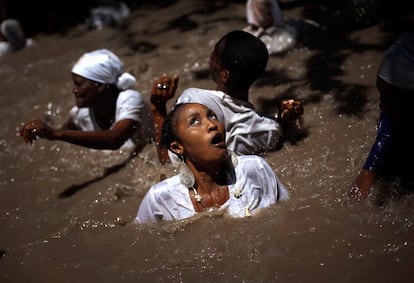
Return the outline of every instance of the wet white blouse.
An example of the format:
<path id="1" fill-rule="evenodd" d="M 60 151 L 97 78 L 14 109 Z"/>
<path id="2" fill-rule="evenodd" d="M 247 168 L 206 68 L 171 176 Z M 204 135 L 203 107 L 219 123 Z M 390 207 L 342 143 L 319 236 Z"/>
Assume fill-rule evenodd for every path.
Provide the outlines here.
<path id="1" fill-rule="evenodd" d="M 146 103 L 142 95 L 137 90 L 127 90 L 120 92 L 116 102 L 116 108 L 115 119 L 112 125 L 113 125 L 119 121 L 126 119 L 131 119 L 139 122 L 139 126 L 132 138 L 125 143 L 123 147 L 131 146 L 131 143 L 137 146 L 143 146 L 154 137 L 154 128 L 152 116 L 148 103 Z M 69 112 L 69 114 L 75 124 L 83 131 L 88 131 L 101 130 L 101 129 L 97 122 L 92 109 L 88 108 L 79 108 L 75 105 Z"/>
<path id="2" fill-rule="evenodd" d="M 262 157 L 251 155 L 237 156 L 237 164 L 235 168 L 235 182 L 228 186 L 230 199 L 218 209 L 226 210 L 225 212 L 232 217 L 244 217 L 252 215 L 258 212 L 260 208 L 266 207 L 280 200 L 288 200 L 288 192 L 286 188 L 278 178 L 269 165 Z M 195 210 L 190 197 L 188 188 L 181 184 L 179 175 L 175 175 L 158 183 L 150 188 L 144 197 L 139 207 L 135 222 L 140 223 L 163 221 L 179 220 L 191 217 L 197 214 Z"/>

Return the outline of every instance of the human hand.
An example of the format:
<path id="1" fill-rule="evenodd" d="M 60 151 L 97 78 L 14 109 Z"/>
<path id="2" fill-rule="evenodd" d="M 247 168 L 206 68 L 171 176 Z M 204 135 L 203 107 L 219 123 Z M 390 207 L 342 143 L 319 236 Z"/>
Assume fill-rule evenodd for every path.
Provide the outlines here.
<path id="1" fill-rule="evenodd" d="M 168 76 L 164 73 L 161 77 L 155 80 L 154 81 L 152 85 L 151 92 L 151 102 L 156 105 L 164 104 L 165 105 L 167 101 L 173 97 L 178 86 L 178 79 L 179 81 L 178 75 L 174 75 L 172 78 Z"/>
<path id="2" fill-rule="evenodd" d="M 52 139 L 54 129 L 53 129 L 44 123 L 43 121 L 37 119 L 32 121 L 22 125 L 22 126 L 17 133 L 17 136 L 19 136 L 23 137 L 25 143 L 28 143 L 33 144 L 31 143 L 39 137 L 42 138 Z"/>
<path id="3" fill-rule="evenodd" d="M 360 201 L 366 198 L 369 194 L 372 188 L 375 178 L 375 174 L 373 171 L 365 170 L 367 169 L 362 169 L 360 173 L 354 182 L 354 183 L 349 192 L 349 196 L 357 201 Z"/>
<path id="4" fill-rule="evenodd" d="M 298 100 L 290 99 L 285 99 L 281 101 L 279 109 L 279 116 L 282 122 L 293 122 L 299 118 L 304 112 L 302 101 Z"/>

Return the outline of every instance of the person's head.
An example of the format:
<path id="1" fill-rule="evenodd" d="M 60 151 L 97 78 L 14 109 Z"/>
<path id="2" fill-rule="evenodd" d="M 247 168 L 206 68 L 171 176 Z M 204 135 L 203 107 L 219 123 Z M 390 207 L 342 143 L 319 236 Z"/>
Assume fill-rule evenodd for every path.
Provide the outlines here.
<path id="1" fill-rule="evenodd" d="M 215 113 L 204 105 L 196 103 L 176 104 L 173 109 L 167 116 L 163 124 L 162 130 L 161 145 L 167 148 L 183 159 L 194 164 L 205 166 L 212 166 L 220 164 L 227 158 L 227 150 L 225 142 L 225 131 L 224 126 L 217 118 Z"/>
<path id="2" fill-rule="evenodd" d="M 20 24 L 18 20 L 12 19 L 7 19 L 2 22 L 0 27 L 0 31 L 3 36 L 9 43 L 12 51 L 17 51 L 25 47 L 26 45 L 26 38 Z"/>
<path id="3" fill-rule="evenodd" d="M 239 89 L 249 88 L 258 77 L 264 73 L 268 61 L 269 55 L 266 45 L 260 39 L 249 33 L 240 30 L 236 30 L 228 33 L 221 38 L 216 44 L 210 56 L 210 77 L 216 82 L 218 89 L 227 92 Z"/>
<path id="4" fill-rule="evenodd" d="M 83 54 L 74 65 L 71 71 L 74 85 L 73 92 L 75 95 L 77 107 L 88 107 L 102 99 L 101 93 L 119 94 L 119 90 L 123 90 L 134 87 L 136 84 L 136 79 L 130 73 L 124 73 L 122 60 L 112 52 L 106 49 L 101 49 Z"/>

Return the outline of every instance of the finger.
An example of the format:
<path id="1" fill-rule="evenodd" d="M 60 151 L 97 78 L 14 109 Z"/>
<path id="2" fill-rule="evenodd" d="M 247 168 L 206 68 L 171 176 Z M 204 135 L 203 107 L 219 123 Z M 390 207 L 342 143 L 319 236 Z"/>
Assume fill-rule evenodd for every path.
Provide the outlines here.
<path id="1" fill-rule="evenodd" d="M 178 75 L 174 75 L 174 76 L 171 83 L 171 88 L 174 92 L 177 88 L 179 79 L 178 76 Z"/>

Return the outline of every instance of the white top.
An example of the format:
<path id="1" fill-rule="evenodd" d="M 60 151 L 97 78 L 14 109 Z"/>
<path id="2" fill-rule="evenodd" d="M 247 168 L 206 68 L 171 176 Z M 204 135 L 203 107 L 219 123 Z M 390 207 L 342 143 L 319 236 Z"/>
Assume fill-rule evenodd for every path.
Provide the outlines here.
<path id="1" fill-rule="evenodd" d="M 235 170 L 235 180 L 232 184 L 228 185 L 230 199 L 218 209 L 224 209 L 229 216 L 234 217 L 242 217 L 254 215 L 262 208 L 269 206 L 279 200 L 288 200 L 288 191 L 278 178 L 266 161 L 261 157 L 253 155 L 237 156 L 238 161 Z M 151 187 L 144 197 L 139 207 L 135 222 L 141 223 L 161 221 L 179 220 L 191 217 L 197 214 L 192 203 L 189 193 L 190 189 L 181 184 L 179 175 L 175 175 Z"/>
<path id="2" fill-rule="evenodd" d="M 0 58 L 7 54 L 9 54 L 14 53 L 14 52 L 11 47 L 10 43 L 7 41 L 0 41 Z M 28 39 L 26 39 L 26 46 L 24 47 L 30 47 L 30 46 L 34 45 L 34 41 L 30 38 Z"/>
<path id="3" fill-rule="evenodd" d="M 131 119 L 139 122 L 139 126 L 132 138 L 127 141 L 121 148 L 133 146 L 140 147 L 152 140 L 154 136 L 154 126 L 152 116 L 149 105 L 145 101 L 142 95 L 137 90 L 127 90 L 119 93 L 116 103 L 116 108 L 115 119 L 112 125 L 119 121 L 126 119 Z M 79 108 L 75 106 L 68 112 L 73 121 L 81 130 L 86 131 L 102 130 L 96 120 L 93 110 L 89 108 Z"/>
<path id="4" fill-rule="evenodd" d="M 261 23 L 269 23 L 270 21 L 269 17 L 271 17 L 272 25 L 277 26 L 284 26 L 284 19 L 283 14 L 280 8 L 278 1 L 274 0 L 248 0 L 246 4 L 246 14 L 247 22 L 254 25 L 258 27 L 263 27 Z"/>
<path id="5" fill-rule="evenodd" d="M 199 103 L 206 106 L 215 112 L 219 120 L 224 124 L 226 131 L 226 142 L 228 149 L 240 155 L 247 154 L 256 154 L 270 151 L 275 149 L 278 142 L 282 134 L 282 129 L 279 123 L 274 119 L 261 115 L 255 111 L 253 106 L 248 102 L 237 100 L 220 91 L 216 91 L 197 88 L 188 88 L 178 98 L 176 103 Z"/>
<path id="6" fill-rule="evenodd" d="M 383 61 L 380 67 L 378 72 L 378 76 L 387 82 L 397 87 L 408 90 L 414 90 L 414 32 L 403 32 L 400 36 L 396 42 L 385 52 Z"/>

